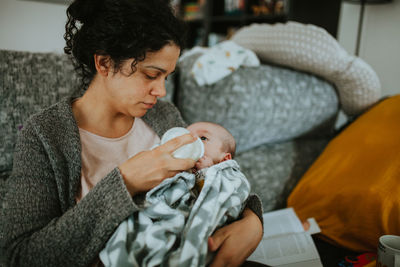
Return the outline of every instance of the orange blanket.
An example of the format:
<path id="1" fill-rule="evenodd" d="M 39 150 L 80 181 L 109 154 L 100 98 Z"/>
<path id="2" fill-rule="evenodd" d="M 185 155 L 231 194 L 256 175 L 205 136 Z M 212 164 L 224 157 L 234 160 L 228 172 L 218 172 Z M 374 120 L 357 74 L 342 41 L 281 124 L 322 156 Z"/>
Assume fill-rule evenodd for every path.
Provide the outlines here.
<path id="1" fill-rule="evenodd" d="M 322 231 L 322 235 L 332 242 L 352 250 L 361 251 L 376 251 L 379 236 L 386 234 L 400 235 L 400 95 L 396 95 L 381 102 L 365 113 L 328 144 L 325 150 L 307 172 L 291 194 L 288 200 L 288 206 L 293 206 L 301 221 L 313 216 L 317 221 Z"/>

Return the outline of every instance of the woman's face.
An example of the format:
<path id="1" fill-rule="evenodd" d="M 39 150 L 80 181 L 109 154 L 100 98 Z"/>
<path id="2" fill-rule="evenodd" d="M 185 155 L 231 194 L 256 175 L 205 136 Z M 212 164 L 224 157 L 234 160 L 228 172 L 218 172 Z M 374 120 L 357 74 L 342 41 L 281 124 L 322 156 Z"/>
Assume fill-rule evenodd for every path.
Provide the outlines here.
<path id="1" fill-rule="evenodd" d="M 114 73 L 112 69 L 109 71 L 104 83 L 106 95 L 105 101 L 107 101 L 112 112 L 134 117 L 142 117 L 151 108 L 156 104 L 158 98 L 166 96 L 165 82 L 166 78 L 174 71 L 180 52 L 180 47 L 171 44 L 165 46 L 160 50 L 156 52 L 148 52 L 144 60 L 136 64 L 136 71 L 132 74 L 131 64 L 134 59 L 124 62 L 119 72 Z"/>

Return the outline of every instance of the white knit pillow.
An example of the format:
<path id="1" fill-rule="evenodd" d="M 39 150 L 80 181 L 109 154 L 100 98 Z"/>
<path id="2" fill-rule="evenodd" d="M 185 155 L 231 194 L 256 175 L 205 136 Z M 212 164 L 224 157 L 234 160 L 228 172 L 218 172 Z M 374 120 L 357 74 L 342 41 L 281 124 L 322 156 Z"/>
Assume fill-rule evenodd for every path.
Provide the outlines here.
<path id="1" fill-rule="evenodd" d="M 343 111 L 349 115 L 355 115 L 360 113 L 377 101 L 380 97 L 381 92 L 381 88 L 378 76 L 372 68 L 364 61 L 360 58 L 350 55 L 343 49 L 333 37 L 323 29 L 313 25 L 307 25 L 294 22 L 289 22 L 285 24 L 256 24 L 240 29 L 232 38 L 233 41 L 246 48 L 253 50 L 262 61 L 270 62 L 308 72 L 320 76 L 333 83 L 337 88 Z"/>

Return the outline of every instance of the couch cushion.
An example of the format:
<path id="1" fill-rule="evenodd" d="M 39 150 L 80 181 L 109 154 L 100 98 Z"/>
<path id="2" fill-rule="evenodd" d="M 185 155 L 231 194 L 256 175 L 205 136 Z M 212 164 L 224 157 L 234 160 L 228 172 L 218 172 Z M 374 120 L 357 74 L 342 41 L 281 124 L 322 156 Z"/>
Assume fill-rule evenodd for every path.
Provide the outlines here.
<path id="1" fill-rule="evenodd" d="M 0 51 L 0 93 L 1 97 L 0 102 L 0 141 L 1 145 L 0 150 L 0 172 L 12 169 L 12 160 L 14 147 L 19 129 L 23 127 L 23 123 L 29 116 L 43 108 L 57 102 L 61 97 L 69 95 L 76 86 L 79 85 L 79 81 L 75 76 L 72 64 L 66 56 L 49 53 L 38 53 L 7 51 Z"/>
<path id="2" fill-rule="evenodd" d="M 365 113 L 344 130 L 341 134 L 332 140 L 318 159 L 307 172 L 293 191 L 288 201 L 288 205 L 294 207 L 298 215 L 302 220 L 313 216 L 317 221 L 324 236 L 335 243 L 352 250 L 359 251 L 375 251 L 380 236 L 386 234 L 400 235 L 400 137 L 400 94 L 381 102 Z"/>
<path id="3" fill-rule="evenodd" d="M 372 68 L 364 61 L 360 58 L 348 54 L 331 35 L 322 28 L 312 25 L 307 25 L 295 22 L 289 22 L 285 24 L 254 24 L 240 29 L 231 39 L 246 48 L 251 49 L 259 56 L 260 60 L 286 66 L 311 73 L 322 77 L 335 84 L 340 96 L 340 102 L 345 113 L 349 115 L 357 115 L 379 100 L 381 88 L 378 76 Z"/>
<path id="4" fill-rule="evenodd" d="M 175 81 L 176 77 L 174 72 L 173 74 L 169 75 L 165 82 L 166 91 L 166 95 L 162 100 L 170 102 L 173 102 L 175 86 Z"/>
<path id="5" fill-rule="evenodd" d="M 281 143 L 263 145 L 245 152 L 239 154 L 234 158 L 239 164 L 243 173 L 250 182 L 252 191 L 258 194 L 262 201 L 264 212 L 286 207 L 286 200 L 290 193 L 301 177 L 312 163 L 318 156 L 328 142 L 329 138 L 313 138 L 311 139 L 299 139 Z"/>
<path id="6" fill-rule="evenodd" d="M 212 85 L 199 86 L 188 71 L 199 55 L 192 55 L 179 63 L 180 75 L 180 86 L 177 105 L 187 123 L 192 123 L 198 121 L 211 121 L 222 125 L 230 131 L 236 139 L 238 152 L 247 150 L 262 144 L 286 141 L 297 137 L 315 129 L 336 117 L 338 109 L 338 99 L 334 87 L 329 83 L 315 76 L 286 68 L 270 65 L 262 65 L 258 67 L 241 67 L 230 75 Z"/>

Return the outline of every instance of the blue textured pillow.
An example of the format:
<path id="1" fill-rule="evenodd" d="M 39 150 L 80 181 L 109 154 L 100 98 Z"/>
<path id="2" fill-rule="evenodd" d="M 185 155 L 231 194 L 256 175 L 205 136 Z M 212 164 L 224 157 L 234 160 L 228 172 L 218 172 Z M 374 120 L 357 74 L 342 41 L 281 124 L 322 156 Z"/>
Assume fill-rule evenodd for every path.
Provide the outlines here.
<path id="1" fill-rule="evenodd" d="M 200 86 L 196 83 L 189 70 L 199 54 L 187 57 L 180 62 L 180 88 L 177 105 L 187 123 L 192 123 L 198 121 L 211 121 L 223 125 L 232 133 L 237 142 L 237 151 L 241 152 L 261 144 L 279 142 L 292 139 L 311 131 L 335 117 L 338 111 L 338 98 L 334 87 L 328 82 L 313 75 L 281 67 L 270 65 L 262 65 L 258 67 L 241 67 L 230 75 L 212 85 Z"/>

